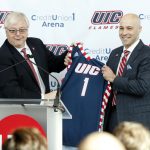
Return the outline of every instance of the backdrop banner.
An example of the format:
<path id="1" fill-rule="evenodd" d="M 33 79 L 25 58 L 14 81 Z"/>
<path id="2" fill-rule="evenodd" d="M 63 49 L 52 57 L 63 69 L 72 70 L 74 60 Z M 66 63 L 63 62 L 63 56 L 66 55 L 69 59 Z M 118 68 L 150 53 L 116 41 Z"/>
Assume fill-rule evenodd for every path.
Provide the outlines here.
<path id="1" fill-rule="evenodd" d="M 65 0 L 43 0 L 45 1 L 29 0 L 1 0 L 0 9 L 0 44 L 1 46 L 5 39 L 4 27 L 3 25 L 5 18 L 9 12 L 14 11 L 20 11 L 26 14 L 29 19 L 30 23 L 29 36 L 37 37 L 43 40 L 47 47 L 57 55 L 61 54 L 63 52 L 68 49 L 69 45 L 73 42 L 83 42 L 84 48 L 91 56 L 104 63 L 108 60 L 109 55 L 112 50 L 122 44 L 119 38 L 118 33 L 118 24 L 122 16 L 127 13 L 136 13 L 140 18 L 142 23 L 143 29 L 142 33 L 140 38 L 144 41 L 144 43 L 150 46 L 149 34 L 150 20 L 150 12 L 148 2 L 147 0 L 139 1 L 122 0 L 118 1 L 110 0 L 101 1 L 93 0 L 71 0 L 73 1 Z M 55 80 L 50 80 L 50 85 L 54 90 L 57 85 Z M 61 80 L 63 78 L 66 71 L 64 71 L 59 74 L 54 74 Z"/>

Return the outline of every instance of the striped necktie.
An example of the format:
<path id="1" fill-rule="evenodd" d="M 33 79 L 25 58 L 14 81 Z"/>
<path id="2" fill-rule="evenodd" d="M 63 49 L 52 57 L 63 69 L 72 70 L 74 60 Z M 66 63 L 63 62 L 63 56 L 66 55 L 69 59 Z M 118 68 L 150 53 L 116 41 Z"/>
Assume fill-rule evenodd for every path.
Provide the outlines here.
<path id="1" fill-rule="evenodd" d="M 121 60 L 119 66 L 118 72 L 118 76 L 122 76 L 123 71 L 127 61 L 127 56 L 128 58 L 129 51 L 125 50 L 124 49 L 124 53 L 123 51 L 124 55 Z"/>
<path id="2" fill-rule="evenodd" d="M 32 63 L 29 59 L 26 52 L 26 48 L 24 48 L 20 51 L 24 54 L 24 57 L 26 60 L 31 69 L 34 76 L 38 84 L 39 85 L 40 85 L 39 82 L 39 80 L 36 72 Z"/>
<path id="3" fill-rule="evenodd" d="M 127 58 L 130 52 L 128 50 L 124 50 L 123 52 L 124 54 L 120 62 L 118 72 L 118 76 L 122 76 L 123 72 L 124 69 L 127 61 Z M 113 101 L 112 99 L 112 104 L 113 106 L 116 105 L 116 96 L 117 92 L 114 92 Z"/>

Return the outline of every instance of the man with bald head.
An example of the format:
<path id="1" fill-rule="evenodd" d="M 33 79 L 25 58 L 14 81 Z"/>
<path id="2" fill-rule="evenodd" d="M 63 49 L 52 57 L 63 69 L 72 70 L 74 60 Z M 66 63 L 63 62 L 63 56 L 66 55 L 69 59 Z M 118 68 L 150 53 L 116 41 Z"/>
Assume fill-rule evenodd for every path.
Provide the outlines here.
<path id="1" fill-rule="evenodd" d="M 86 137 L 81 142 L 79 146 L 79 150 L 125 150 L 125 147 L 123 145 L 116 137 L 109 133 L 105 132 L 94 132 L 90 134 Z"/>
<path id="2" fill-rule="evenodd" d="M 139 36 L 142 29 L 139 17 L 135 14 L 130 13 L 123 16 L 121 19 L 119 26 L 119 36 L 121 40 L 123 45 L 113 50 L 110 55 L 107 64 L 102 69 L 103 76 L 106 80 L 111 82 L 112 90 L 110 98 L 106 109 L 104 127 L 104 131 L 112 132 L 115 126 L 117 126 L 120 122 L 125 121 L 133 121 L 141 123 L 149 128 L 150 128 L 150 118 L 149 120 L 150 112 L 150 55 L 150 48 L 143 43 Z"/>

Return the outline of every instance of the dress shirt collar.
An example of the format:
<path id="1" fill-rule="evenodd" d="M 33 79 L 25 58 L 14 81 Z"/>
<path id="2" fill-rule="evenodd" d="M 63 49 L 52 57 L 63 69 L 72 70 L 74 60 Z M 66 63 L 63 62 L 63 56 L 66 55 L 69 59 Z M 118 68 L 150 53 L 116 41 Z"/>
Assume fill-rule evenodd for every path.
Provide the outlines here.
<path id="1" fill-rule="evenodd" d="M 16 48 L 21 55 L 23 55 L 21 51 L 23 48 L 26 48 L 26 53 L 31 55 L 32 54 L 26 42 L 25 41 L 25 46 L 21 48 Z"/>
<path id="2" fill-rule="evenodd" d="M 137 41 L 135 41 L 127 50 L 124 46 L 123 51 L 126 50 L 130 51 L 130 55 L 132 53 L 134 49 L 138 44 L 140 40 L 139 38 Z"/>

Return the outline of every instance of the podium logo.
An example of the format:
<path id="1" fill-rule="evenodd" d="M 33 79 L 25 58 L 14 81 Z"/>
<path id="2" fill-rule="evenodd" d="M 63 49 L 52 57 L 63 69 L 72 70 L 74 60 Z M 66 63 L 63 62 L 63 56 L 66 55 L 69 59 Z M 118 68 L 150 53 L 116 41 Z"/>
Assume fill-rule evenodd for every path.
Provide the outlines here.
<path id="1" fill-rule="evenodd" d="M 11 11 L 0 11 L 0 24 L 4 24 L 5 19 L 6 17 L 10 12 Z"/>
<path id="2" fill-rule="evenodd" d="M 8 138 L 15 129 L 22 127 L 33 127 L 38 128 L 41 133 L 46 137 L 46 136 L 45 132 L 40 124 L 33 118 L 29 116 L 21 114 L 14 114 L 9 116 L 8 116 L 4 118 L 0 121 L 0 146 L 2 146 L 2 144 L 6 138 Z"/>
<path id="3" fill-rule="evenodd" d="M 95 25 L 106 24 L 117 24 L 119 23 L 122 16 L 123 16 L 123 12 L 119 10 L 116 10 L 112 11 L 95 11 L 91 20 L 91 23 Z"/>

